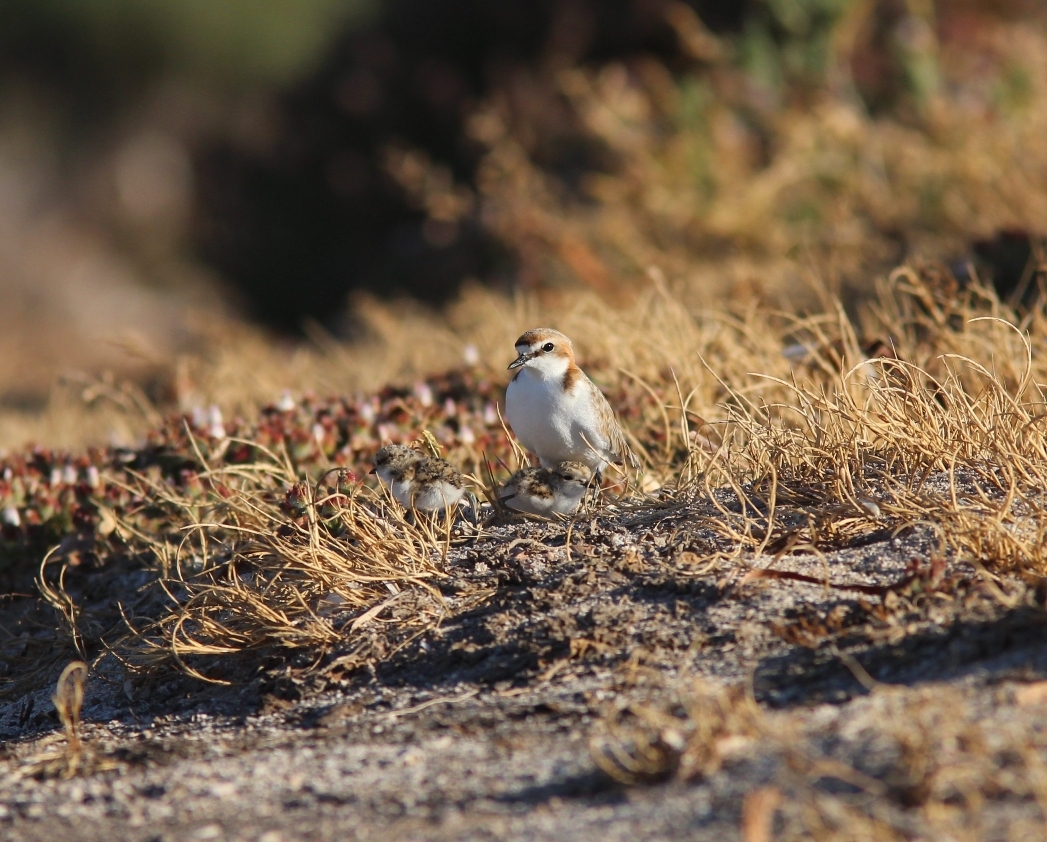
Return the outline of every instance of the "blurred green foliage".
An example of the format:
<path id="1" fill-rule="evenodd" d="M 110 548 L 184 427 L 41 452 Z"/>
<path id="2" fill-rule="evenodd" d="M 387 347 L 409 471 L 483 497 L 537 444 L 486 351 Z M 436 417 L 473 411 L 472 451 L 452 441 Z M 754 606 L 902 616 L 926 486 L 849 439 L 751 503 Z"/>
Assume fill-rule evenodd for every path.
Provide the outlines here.
<path id="1" fill-rule="evenodd" d="M 831 56 L 831 41 L 836 25 L 858 0 L 757 0 L 746 19 L 739 46 L 742 64 L 758 84 L 773 93 L 780 94 L 785 84 L 817 85 L 823 81 Z"/>
<path id="2" fill-rule="evenodd" d="M 0 40 L 11 41 L 20 34 L 26 43 L 52 36 L 56 43 L 76 43 L 78 55 L 103 65 L 135 66 L 147 71 L 161 71 L 189 77 L 201 77 L 210 85 L 235 86 L 259 81 L 285 83 L 310 71 L 333 39 L 352 21 L 366 20 L 378 4 L 375 0 L 162 0 L 2 0 L 0 10 Z"/>

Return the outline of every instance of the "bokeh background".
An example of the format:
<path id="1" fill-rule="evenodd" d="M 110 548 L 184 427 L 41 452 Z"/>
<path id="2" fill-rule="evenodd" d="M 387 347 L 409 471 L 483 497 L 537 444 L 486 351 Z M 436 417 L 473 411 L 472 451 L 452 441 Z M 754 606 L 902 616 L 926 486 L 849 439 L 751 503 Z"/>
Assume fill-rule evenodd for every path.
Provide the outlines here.
<path id="1" fill-rule="evenodd" d="M 666 284 L 690 304 L 824 306 L 825 290 L 854 303 L 902 261 L 936 262 L 962 282 L 976 276 L 1011 297 L 1029 296 L 1042 282 L 1047 214 L 1047 5 L 1038 0 L 528 0 L 91 0 L 5 0 L 0 6 L 0 447 L 133 440 L 160 411 L 198 411 L 214 403 L 233 413 L 291 390 L 361 389 L 495 354 L 501 334 L 483 333 L 493 312 L 524 329 L 527 300 L 574 302 L 589 295 L 623 308 L 648 284 Z"/>

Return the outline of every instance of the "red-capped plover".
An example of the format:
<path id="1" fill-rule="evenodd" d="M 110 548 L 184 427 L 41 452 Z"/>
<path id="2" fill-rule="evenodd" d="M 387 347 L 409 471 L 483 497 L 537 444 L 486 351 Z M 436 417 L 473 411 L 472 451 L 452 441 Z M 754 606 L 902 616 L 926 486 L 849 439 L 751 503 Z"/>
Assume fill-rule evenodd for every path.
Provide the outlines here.
<path id="1" fill-rule="evenodd" d="M 516 342 L 517 357 L 508 367 L 516 373 L 506 390 L 506 416 L 516 436 L 523 446 L 537 455 L 543 467 L 551 468 L 565 461 L 582 462 L 598 475 L 610 464 L 625 464 L 638 469 L 641 463 L 629 446 L 614 413 L 604 395 L 576 364 L 572 342 L 563 334 L 547 327 L 528 330 Z"/>

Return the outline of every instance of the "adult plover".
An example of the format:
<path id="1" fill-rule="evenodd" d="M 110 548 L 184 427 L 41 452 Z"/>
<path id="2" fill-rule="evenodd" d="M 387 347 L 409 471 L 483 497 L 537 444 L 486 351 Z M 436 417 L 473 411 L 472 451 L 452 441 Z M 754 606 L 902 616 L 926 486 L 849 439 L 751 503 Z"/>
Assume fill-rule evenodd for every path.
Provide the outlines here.
<path id="1" fill-rule="evenodd" d="M 517 357 L 508 367 L 516 373 L 506 390 L 506 416 L 516 436 L 523 446 L 537 455 L 543 467 L 552 468 L 565 461 L 582 462 L 598 475 L 610 464 L 625 464 L 638 469 L 641 463 L 629 446 L 614 413 L 604 395 L 576 364 L 572 342 L 563 334 L 547 327 L 528 330 L 516 342 Z"/>

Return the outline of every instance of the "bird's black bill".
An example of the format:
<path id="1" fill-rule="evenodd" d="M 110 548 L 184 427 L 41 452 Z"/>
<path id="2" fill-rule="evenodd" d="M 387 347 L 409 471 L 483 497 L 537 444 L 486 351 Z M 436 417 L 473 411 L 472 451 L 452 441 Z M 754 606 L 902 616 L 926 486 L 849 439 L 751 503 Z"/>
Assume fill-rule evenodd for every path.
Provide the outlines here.
<path id="1" fill-rule="evenodd" d="M 508 366 L 508 370 L 513 370 L 522 366 L 531 359 L 533 358 L 534 354 L 532 353 L 522 353 Z"/>
<path id="2" fill-rule="evenodd" d="M 368 473 L 372 475 L 376 474 L 377 470 L 376 466 L 375 468 L 372 468 Z"/>

